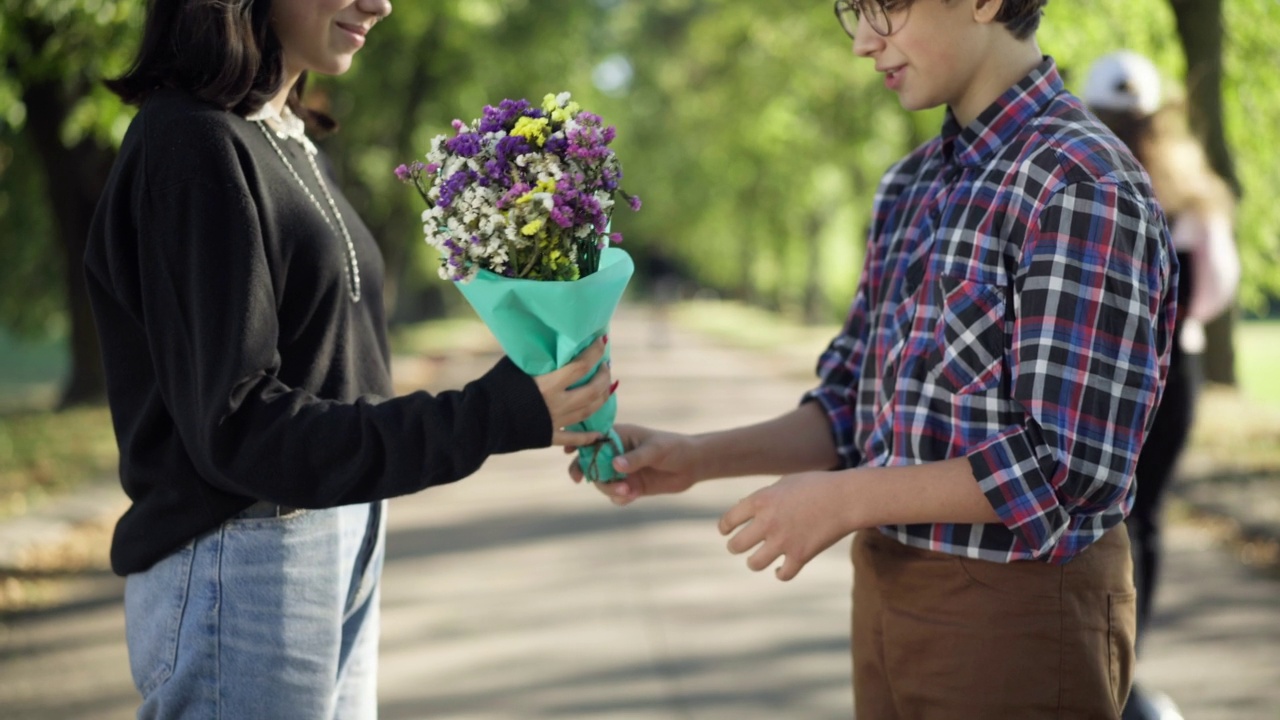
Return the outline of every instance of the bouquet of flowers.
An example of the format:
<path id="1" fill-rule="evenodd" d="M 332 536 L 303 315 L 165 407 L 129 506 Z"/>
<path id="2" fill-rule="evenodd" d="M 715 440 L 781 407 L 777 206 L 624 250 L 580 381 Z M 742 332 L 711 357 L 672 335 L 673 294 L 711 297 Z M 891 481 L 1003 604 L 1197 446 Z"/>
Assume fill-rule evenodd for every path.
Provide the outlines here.
<path id="1" fill-rule="evenodd" d="M 425 159 L 397 167 L 396 176 L 415 187 L 428 207 L 421 215 L 426 242 L 441 253 L 440 276 L 455 283 L 517 365 L 534 376 L 563 366 L 608 330 L 608 325 L 635 267 L 630 257 L 616 246 L 623 238 L 609 229 L 616 195 L 637 211 L 641 200 L 620 190 L 621 165 L 609 146 L 616 133 L 597 116 L 581 109 L 568 93 L 546 96 L 540 108 L 524 100 L 503 100 L 497 107 L 485 106 L 481 117 L 469 124 L 454 120 L 455 134 L 434 137 Z M 606 482 L 620 478 L 611 461 L 624 450 L 613 428 L 617 400 L 612 396 L 594 416 L 569 429 L 602 432 L 606 440 L 579 451 L 578 462 L 588 480 Z"/>

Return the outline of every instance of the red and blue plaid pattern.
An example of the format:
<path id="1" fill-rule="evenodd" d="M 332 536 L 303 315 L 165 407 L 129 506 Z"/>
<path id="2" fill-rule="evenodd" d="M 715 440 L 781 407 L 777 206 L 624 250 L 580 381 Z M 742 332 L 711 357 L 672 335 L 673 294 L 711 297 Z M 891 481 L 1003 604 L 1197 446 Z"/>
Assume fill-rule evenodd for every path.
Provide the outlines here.
<path id="1" fill-rule="evenodd" d="M 807 394 L 828 412 L 843 466 L 904 466 L 965 456 L 1002 525 L 893 525 L 880 530 L 908 545 L 999 562 L 1033 559 L 1064 563 L 1123 520 L 1131 506 L 1136 459 L 1162 390 L 1172 340 L 1176 261 L 1163 215 L 1156 203 L 1147 176 L 1124 146 L 1066 91 L 1052 59 L 1048 59 L 963 129 L 949 113 L 941 134 L 890 169 L 878 188 L 865 265 L 845 328 L 818 361 L 819 387 Z"/>

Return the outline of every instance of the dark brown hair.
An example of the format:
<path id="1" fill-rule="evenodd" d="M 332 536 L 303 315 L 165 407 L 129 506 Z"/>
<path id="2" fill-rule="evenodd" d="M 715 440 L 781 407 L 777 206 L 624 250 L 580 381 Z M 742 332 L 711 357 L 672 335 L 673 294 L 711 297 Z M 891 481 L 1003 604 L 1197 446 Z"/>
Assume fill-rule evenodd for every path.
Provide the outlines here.
<path id="1" fill-rule="evenodd" d="M 268 0 L 149 0 L 141 44 L 132 66 L 123 76 L 105 81 L 106 86 L 129 104 L 141 105 L 152 92 L 162 88 L 183 89 L 216 106 L 244 116 L 255 112 L 277 93 L 284 79 L 281 47 L 269 23 L 272 2 Z M 335 129 L 337 124 L 326 115 L 304 107 L 301 101 L 306 79 L 305 72 L 289 93 L 288 106 L 314 130 L 323 132 Z"/>
<path id="2" fill-rule="evenodd" d="M 1011 34 L 1018 40 L 1024 40 L 1035 34 L 1040 24 L 1048 0 L 1003 0 L 1003 5 L 995 20 L 1004 24 Z"/>
<path id="3" fill-rule="evenodd" d="M 1017 40 L 1024 40 L 1032 36 L 1037 31 L 1043 15 L 1043 10 L 1049 0 L 1003 0 L 1002 6 L 995 20 L 1004 25 Z M 891 6 L 906 6 L 911 4 L 916 0 L 876 0 L 882 7 Z M 947 3 L 951 0 L 942 0 Z"/>

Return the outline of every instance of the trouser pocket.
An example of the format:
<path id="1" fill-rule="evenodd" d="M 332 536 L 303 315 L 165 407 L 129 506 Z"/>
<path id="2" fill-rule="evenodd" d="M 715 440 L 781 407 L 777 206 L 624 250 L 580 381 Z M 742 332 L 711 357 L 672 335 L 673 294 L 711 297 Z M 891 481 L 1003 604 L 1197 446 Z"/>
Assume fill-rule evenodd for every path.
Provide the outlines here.
<path id="1" fill-rule="evenodd" d="M 130 669 L 135 686 L 145 699 L 172 675 L 176 666 L 180 631 L 189 591 L 194 554 L 194 543 L 188 543 L 144 572 L 130 574 L 126 579 L 125 598 L 126 640 L 128 646 Z"/>
<path id="2" fill-rule="evenodd" d="M 1128 697 L 1133 681 L 1134 667 L 1136 663 L 1135 641 L 1136 635 L 1136 593 L 1113 593 L 1108 595 L 1108 614 L 1109 677 L 1112 694 L 1115 700 L 1117 713 L 1122 710 Z"/>

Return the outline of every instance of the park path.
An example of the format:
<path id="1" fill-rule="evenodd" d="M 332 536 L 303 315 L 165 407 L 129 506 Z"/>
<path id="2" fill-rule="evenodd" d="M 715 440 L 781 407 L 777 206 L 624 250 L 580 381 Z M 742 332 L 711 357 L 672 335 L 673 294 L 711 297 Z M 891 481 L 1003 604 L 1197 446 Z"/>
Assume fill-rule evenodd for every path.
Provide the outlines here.
<path id="1" fill-rule="evenodd" d="M 392 502 L 384 583 L 380 699 L 383 720 L 537 718 L 715 719 L 850 718 L 847 644 L 850 578 L 847 540 L 820 556 L 789 584 L 746 570 L 742 558 L 728 555 L 714 523 L 735 500 L 772 479 L 762 477 L 709 483 L 679 497 L 651 499 L 621 510 L 565 478 L 566 457 L 553 449 L 492 458 L 474 478 Z M 1171 529 L 1167 576 L 1138 677 L 1172 694 L 1190 720 L 1280 720 L 1280 585 L 1241 566 L 1198 525 L 1182 522 Z M 809 360 L 820 348 L 765 353 L 723 348 L 703 336 L 674 328 L 659 333 L 646 310 L 626 306 L 610 331 L 622 419 L 695 432 L 767 418 L 794 404 L 808 385 Z M 116 720 L 130 717 L 135 702 L 122 640 L 121 580 L 102 573 L 74 577 L 67 603 L 48 611 L 0 619 L 0 717 L 9 720 Z M 485 370 L 495 356 L 478 352 L 435 361 L 405 361 L 396 369 L 401 382 L 448 388 Z"/>

